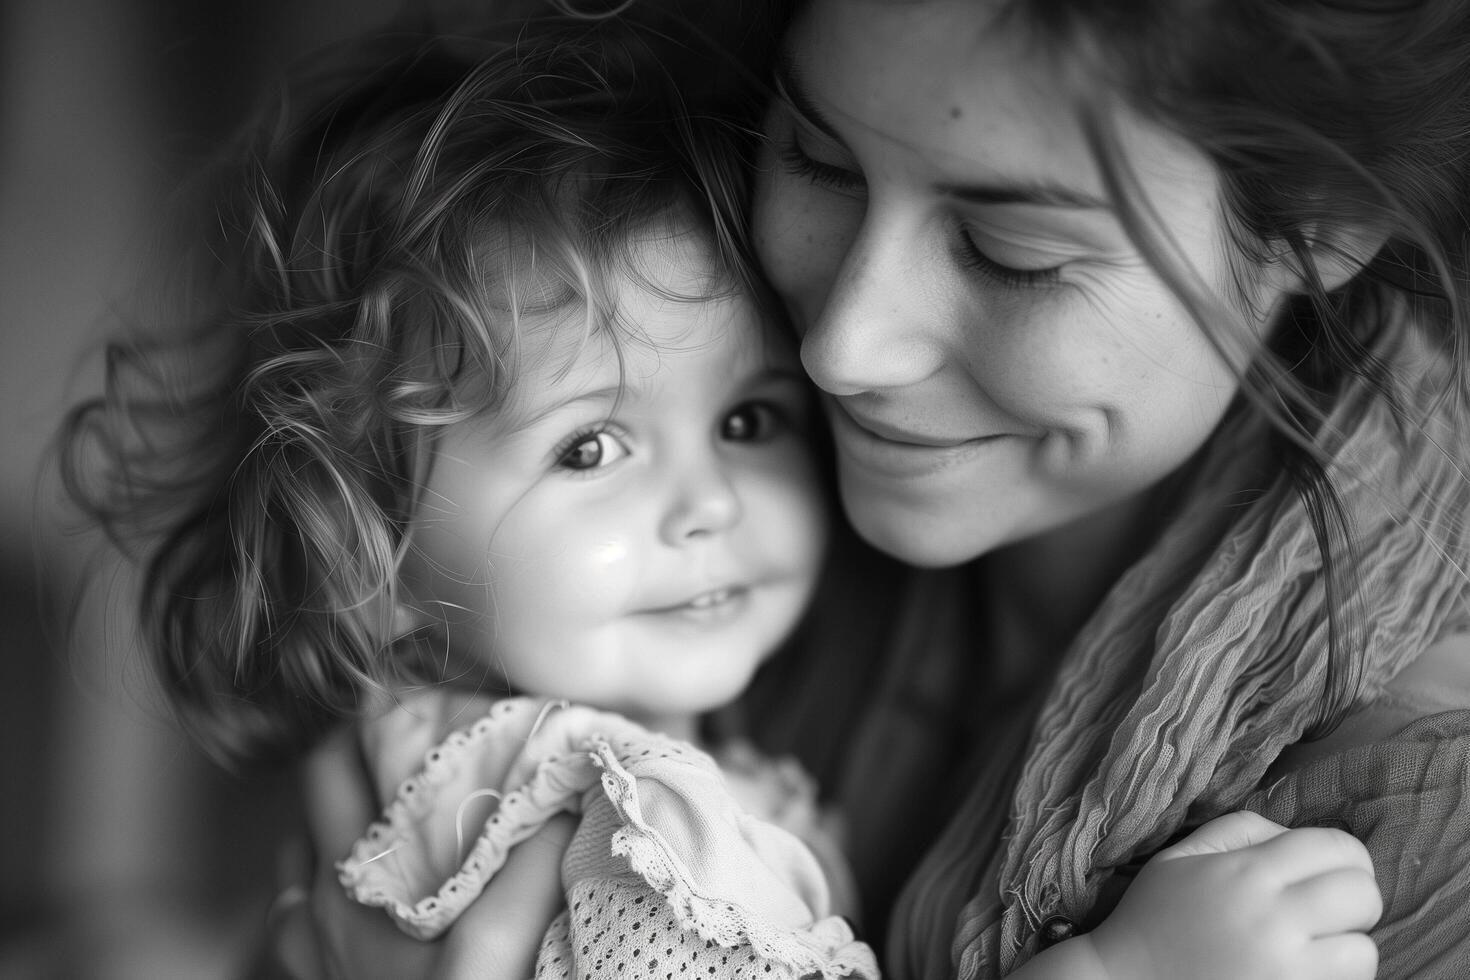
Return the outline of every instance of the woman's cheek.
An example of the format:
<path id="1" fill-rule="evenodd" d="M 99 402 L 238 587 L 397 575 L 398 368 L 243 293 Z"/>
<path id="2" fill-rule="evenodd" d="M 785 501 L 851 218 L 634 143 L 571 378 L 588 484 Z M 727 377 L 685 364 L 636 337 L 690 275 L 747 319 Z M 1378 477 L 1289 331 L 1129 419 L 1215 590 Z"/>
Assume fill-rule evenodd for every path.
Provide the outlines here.
<path id="1" fill-rule="evenodd" d="M 753 216 L 756 247 L 769 280 L 801 327 L 814 321 L 822 313 L 822 308 L 861 223 L 862 209 L 855 202 L 819 191 L 806 182 L 777 174 L 764 179 L 755 201 Z"/>

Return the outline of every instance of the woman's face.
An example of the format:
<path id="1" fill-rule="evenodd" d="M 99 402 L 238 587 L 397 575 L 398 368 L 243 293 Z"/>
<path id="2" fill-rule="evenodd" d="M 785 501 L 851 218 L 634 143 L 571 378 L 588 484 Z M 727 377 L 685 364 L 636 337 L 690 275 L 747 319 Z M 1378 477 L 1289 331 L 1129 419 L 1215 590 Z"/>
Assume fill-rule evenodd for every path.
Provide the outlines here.
<path id="1" fill-rule="evenodd" d="M 812 0 L 788 35 L 754 212 L 758 249 L 801 334 L 803 365 L 823 390 L 836 436 L 842 497 L 851 520 L 873 544 L 915 565 L 954 564 L 1134 498 L 1193 454 L 1214 428 L 1239 387 L 1235 373 L 1129 239 L 1054 69 L 1021 39 L 990 23 L 991 6 L 980 0 Z M 1238 312 L 1247 347 L 1263 323 L 1281 293 L 1274 271 L 1242 283 L 1231 273 L 1215 168 L 1191 146 L 1134 115 L 1117 119 L 1124 153 L 1164 230 L 1206 286 Z"/>

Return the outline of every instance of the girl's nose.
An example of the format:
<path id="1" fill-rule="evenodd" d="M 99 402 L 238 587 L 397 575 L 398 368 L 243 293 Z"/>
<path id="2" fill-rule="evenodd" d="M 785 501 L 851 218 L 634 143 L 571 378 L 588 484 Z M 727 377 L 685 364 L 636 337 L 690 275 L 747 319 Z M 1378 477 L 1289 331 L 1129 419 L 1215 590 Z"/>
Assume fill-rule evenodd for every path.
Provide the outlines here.
<path id="1" fill-rule="evenodd" d="M 942 366 L 943 356 L 939 330 L 942 326 L 935 261 L 919 252 L 920 236 L 905 234 L 901 222 L 870 209 L 834 276 L 822 308 L 802 338 L 801 357 L 805 369 L 819 386 L 834 395 L 851 395 L 871 391 L 904 387 L 929 377 Z"/>
<path id="2" fill-rule="evenodd" d="M 718 464 L 712 462 L 686 471 L 673 496 L 662 522 L 661 533 L 667 545 L 678 546 L 723 533 L 738 524 L 744 513 L 740 496 L 728 476 Z"/>

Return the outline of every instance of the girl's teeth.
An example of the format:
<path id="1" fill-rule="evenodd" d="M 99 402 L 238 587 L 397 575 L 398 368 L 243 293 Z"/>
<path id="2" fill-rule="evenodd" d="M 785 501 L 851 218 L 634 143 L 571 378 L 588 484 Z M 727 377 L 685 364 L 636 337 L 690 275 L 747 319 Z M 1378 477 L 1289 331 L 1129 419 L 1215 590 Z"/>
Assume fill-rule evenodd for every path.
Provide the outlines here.
<path id="1" fill-rule="evenodd" d="M 711 606 L 726 601 L 730 595 L 730 589 L 721 589 L 712 592 L 706 593 L 697 597 L 691 601 L 690 605 L 695 608 L 701 608 Z"/>

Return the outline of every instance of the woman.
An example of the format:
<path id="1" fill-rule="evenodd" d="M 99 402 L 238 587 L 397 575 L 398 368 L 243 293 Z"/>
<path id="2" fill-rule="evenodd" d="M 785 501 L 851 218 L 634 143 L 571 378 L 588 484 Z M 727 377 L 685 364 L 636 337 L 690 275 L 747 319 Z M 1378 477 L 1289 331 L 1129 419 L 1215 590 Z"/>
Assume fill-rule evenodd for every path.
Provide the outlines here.
<path id="1" fill-rule="evenodd" d="M 886 918 L 891 976 L 1003 976 L 1052 939 L 1089 927 L 1110 908 L 1141 861 L 1207 818 L 1244 806 L 1286 825 L 1337 824 L 1364 841 L 1373 857 L 1387 908 L 1375 932 L 1383 977 L 1455 977 L 1470 971 L 1470 817 L 1462 806 L 1470 747 L 1470 624 L 1464 572 L 1470 484 L 1463 475 L 1470 114 L 1470 13 L 1459 0 L 1342 4 L 1257 0 L 1099 4 L 1058 0 L 812 0 L 795 11 L 782 43 L 752 226 L 766 268 L 802 335 L 803 364 L 828 397 L 845 510 L 866 541 L 919 571 L 905 575 L 881 632 L 832 607 L 822 652 L 771 687 L 769 738 L 798 747 L 845 803 L 870 922 Z M 875 638 L 873 658 L 844 641 Z"/>
<path id="2" fill-rule="evenodd" d="M 1341 820 L 1370 843 L 1390 905 L 1378 933 L 1385 975 L 1423 975 L 1433 930 L 1400 922 L 1465 866 L 1466 830 L 1446 808 L 1464 763 L 1464 719 L 1400 752 L 1390 737 L 1420 716 L 1470 704 L 1463 579 L 1465 483 L 1454 466 L 1463 446 L 1448 423 L 1465 396 L 1452 341 L 1461 335 L 1463 150 L 1444 134 L 1465 132 L 1461 94 L 1470 80 L 1470 28 L 1453 4 L 1397 5 L 1380 13 L 1285 4 L 1144 4 L 1100 15 L 1092 5 L 816 0 L 788 30 L 769 131 L 774 158 L 756 200 L 755 231 L 767 268 L 803 334 L 803 364 L 830 398 L 845 509 L 863 537 L 912 565 L 950 565 L 978 557 L 979 639 L 1000 670 L 1043 672 L 1058 661 L 1016 775 L 1002 752 L 986 751 L 980 787 L 899 899 L 890 962 L 926 975 L 953 950 L 962 971 L 1009 969 L 1011 943 L 1028 950 L 1047 919 L 1088 920 L 1119 870 L 1187 824 L 1248 800 L 1286 824 Z M 1383 799 L 1412 790 L 1425 812 L 1388 827 L 1367 816 Z M 1421 783 L 1392 788 L 1375 751 L 1427 767 Z M 1414 273 L 1438 296 L 1434 262 L 1450 263 L 1449 304 L 1413 299 Z M 1425 861 L 1441 875 L 1395 877 L 1399 860 Z M 1437 416 L 1388 413 L 1388 394 L 1409 414 L 1442 397 Z M 871 773 L 860 741 L 848 770 Z M 1421 832 L 1439 839 L 1434 854 L 1419 853 Z M 875 760 L 885 734 L 869 728 Z"/>

